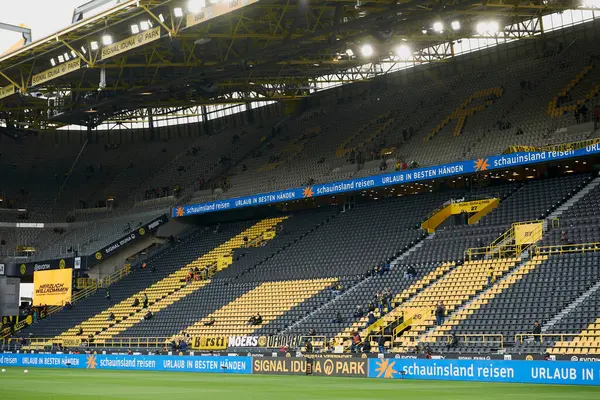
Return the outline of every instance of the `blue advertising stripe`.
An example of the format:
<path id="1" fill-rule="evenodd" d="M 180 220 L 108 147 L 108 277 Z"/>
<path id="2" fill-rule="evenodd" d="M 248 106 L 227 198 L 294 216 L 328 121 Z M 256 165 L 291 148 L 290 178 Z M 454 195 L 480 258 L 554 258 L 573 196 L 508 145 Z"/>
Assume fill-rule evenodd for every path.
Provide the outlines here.
<path id="1" fill-rule="evenodd" d="M 271 204 L 307 198 L 345 193 L 420 181 L 424 180 L 445 178 L 478 172 L 489 171 L 501 169 L 587 156 L 600 153 L 600 144 L 594 144 L 577 150 L 534 152 L 524 152 L 493 156 L 484 158 L 396 172 L 367 177 L 296 188 L 264 194 L 259 194 L 179 207 L 172 209 L 172 217 L 181 217 L 242 208 L 254 206 Z"/>
<path id="2" fill-rule="evenodd" d="M 244 356 L 234 356 L 230 357 L 218 356 L 162 356 L 140 355 L 118 355 L 84 354 L 75 355 L 59 354 L 0 354 L 0 366 L 21 367 L 66 368 L 116 370 L 141 370 L 164 371 L 197 372 L 227 373 L 236 374 L 252 374 L 252 358 Z"/>
<path id="3" fill-rule="evenodd" d="M 433 380 L 476 381 L 517 383 L 560 384 L 579 385 L 600 385 L 600 363 L 584 363 L 564 361 L 519 361 L 489 360 L 439 360 L 417 359 L 388 359 L 369 359 L 369 377 L 383 379 L 410 379 Z"/>

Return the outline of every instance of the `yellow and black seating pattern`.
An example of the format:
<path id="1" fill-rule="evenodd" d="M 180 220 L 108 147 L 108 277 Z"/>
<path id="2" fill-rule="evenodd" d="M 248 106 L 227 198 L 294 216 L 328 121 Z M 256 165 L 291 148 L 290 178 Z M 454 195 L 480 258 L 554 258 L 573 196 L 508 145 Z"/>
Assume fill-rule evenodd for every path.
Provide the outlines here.
<path id="1" fill-rule="evenodd" d="M 288 217 L 277 217 L 263 220 L 244 231 L 175 272 L 140 292 L 120 302 L 58 336 L 56 339 L 85 338 L 92 334 L 95 342 L 100 343 L 104 340 L 112 338 L 132 326 L 141 322 L 148 310 L 154 314 L 210 283 L 210 280 L 196 281 L 186 284 L 185 279 L 190 269 L 197 267 L 201 270 L 207 267 L 219 265 L 219 269 L 225 268 L 231 264 L 231 254 L 233 249 L 242 247 L 249 241 L 253 241 L 263 236 L 272 238 L 271 234 L 266 236 L 265 232 L 274 232 L 277 224 Z M 148 296 L 149 307 L 145 310 L 143 306 L 144 294 Z M 132 306 L 136 298 L 140 300 L 140 305 L 136 307 Z M 108 317 L 112 312 L 115 317 L 115 321 L 109 321 Z M 84 333 L 78 336 L 80 327 Z"/>
<path id="2" fill-rule="evenodd" d="M 201 320 L 185 329 L 184 331 L 192 336 L 213 336 L 248 335 L 282 315 L 294 307 L 320 292 L 330 287 L 336 282 L 338 278 L 322 278 L 319 279 L 279 281 L 263 283 Z M 263 321 L 261 325 L 249 325 L 248 320 L 258 313 L 262 317 Z M 205 325 L 211 320 L 215 320 L 211 326 Z"/>

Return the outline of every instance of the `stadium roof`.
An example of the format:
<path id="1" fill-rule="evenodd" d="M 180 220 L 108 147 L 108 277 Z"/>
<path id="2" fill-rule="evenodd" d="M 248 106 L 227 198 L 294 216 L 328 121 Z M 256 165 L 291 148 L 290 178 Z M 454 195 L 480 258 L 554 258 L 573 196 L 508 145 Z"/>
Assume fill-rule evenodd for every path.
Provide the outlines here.
<path id="1" fill-rule="evenodd" d="M 536 17 L 574 7 L 573 1 L 467 0 L 371 0 L 189 0 L 127 0 L 110 9 L 0 58 L 0 117 L 33 129 L 49 129 L 71 124 L 94 126 L 116 115 L 150 107 L 182 108 L 206 104 L 298 99 L 308 95 L 315 78 L 327 76 L 346 81 L 364 80 L 360 74 L 348 73 L 368 63 L 375 66 L 380 58 L 394 59 L 394 52 L 401 43 L 411 47 L 410 54 L 401 61 L 417 63 L 443 61 L 453 57 L 453 41 L 471 37 L 520 38 L 534 37 L 544 30 Z M 509 29 L 482 31 L 480 24 L 490 22 Z M 371 46 L 372 55 L 365 57 L 364 45 Z"/>

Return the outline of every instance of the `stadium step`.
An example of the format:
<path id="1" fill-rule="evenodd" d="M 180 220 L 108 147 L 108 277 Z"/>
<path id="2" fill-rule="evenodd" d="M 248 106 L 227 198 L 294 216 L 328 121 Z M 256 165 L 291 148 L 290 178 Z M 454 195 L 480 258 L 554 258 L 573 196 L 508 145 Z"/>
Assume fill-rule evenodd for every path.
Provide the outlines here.
<path id="1" fill-rule="evenodd" d="M 406 351 L 415 348 L 421 335 L 435 324 L 435 308 L 439 302 L 443 301 L 448 315 L 467 301 L 483 290 L 488 285 L 488 271 L 492 270 L 495 278 L 501 278 L 515 267 L 521 258 L 507 258 L 509 259 L 468 261 L 448 273 L 411 299 L 398 306 L 405 309 L 413 308 L 425 311 L 425 317 L 412 323 L 410 331 L 394 341 L 401 351 Z"/>
<path id="2" fill-rule="evenodd" d="M 180 334 L 184 332 L 193 336 L 210 336 L 248 335 L 282 315 L 294 307 L 320 292 L 329 288 L 336 282 L 338 278 L 323 278 L 321 279 L 295 280 L 287 281 L 267 282 L 262 284 L 192 325 L 183 330 Z M 252 325 L 248 324 L 249 319 L 258 313 L 262 316 L 262 325 Z"/>
<path id="3" fill-rule="evenodd" d="M 186 284 L 185 280 L 190 269 L 196 267 L 200 270 L 210 267 L 220 270 L 228 267 L 232 262 L 231 254 L 233 249 L 243 247 L 250 243 L 262 240 L 271 240 L 275 235 L 275 226 L 288 217 L 277 217 L 263 220 L 185 266 L 142 291 L 101 312 L 93 317 L 57 336 L 54 340 L 75 340 L 87 337 L 91 335 L 96 343 L 109 340 L 117 334 L 142 321 L 148 310 L 155 313 L 161 310 L 210 283 L 210 280 L 193 281 Z M 144 294 L 148 296 L 149 307 L 146 309 L 142 307 Z M 138 307 L 132 307 L 136 298 L 141 302 Z M 108 317 L 112 312 L 115 317 L 115 321 L 109 321 Z M 79 327 L 83 330 L 83 335 L 78 335 Z"/>
<path id="4" fill-rule="evenodd" d="M 501 295 L 503 291 L 513 285 L 539 266 L 549 256 L 536 256 L 531 260 L 525 261 L 519 266 L 503 278 L 497 281 L 447 318 L 441 326 L 435 326 L 424 334 L 419 340 L 420 343 L 434 343 L 441 339 L 448 339 L 451 330 L 465 320 L 477 310 L 489 302 L 496 297 Z"/>

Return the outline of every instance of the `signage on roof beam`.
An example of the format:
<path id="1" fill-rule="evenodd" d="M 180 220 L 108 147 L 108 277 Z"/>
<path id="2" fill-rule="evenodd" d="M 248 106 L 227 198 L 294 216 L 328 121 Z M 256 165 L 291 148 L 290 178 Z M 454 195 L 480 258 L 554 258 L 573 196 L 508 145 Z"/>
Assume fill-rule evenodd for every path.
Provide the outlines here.
<path id="1" fill-rule="evenodd" d="M 216 4 L 208 4 L 210 0 L 206 0 L 206 6 L 196 13 L 188 13 L 186 21 L 186 27 L 191 27 L 218 17 L 237 10 L 247 6 L 258 2 L 260 0 L 229 0 L 221 1 Z"/>
<path id="2" fill-rule="evenodd" d="M 473 160 L 469 160 L 434 166 L 413 169 L 343 181 L 333 182 L 274 192 L 221 200 L 211 202 L 177 207 L 172 210 L 172 217 L 182 217 L 270 204 L 274 204 L 320 196 L 334 195 L 428 180 L 437 179 L 503 169 L 586 156 L 600 154 L 600 144 L 592 144 L 583 148 L 560 151 L 524 152 L 492 156 Z"/>
<path id="3" fill-rule="evenodd" d="M 11 85 L 3 87 L 0 87 L 0 99 L 2 99 L 10 96 L 14 94 L 16 90 L 16 89 L 15 85 Z"/>
<path id="4" fill-rule="evenodd" d="M 104 60 L 115 56 L 133 49 L 147 44 L 160 39 L 161 33 L 160 25 L 156 27 L 129 37 L 121 41 L 103 47 L 101 53 L 101 59 Z"/>
<path id="5" fill-rule="evenodd" d="M 68 74 L 79 69 L 80 69 L 80 59 L 76 57 L 76 59 L 69 61 L 57 66 L 32 76 L 31 85 L 33 87 L 49 81 L 54 79 Z"/>

